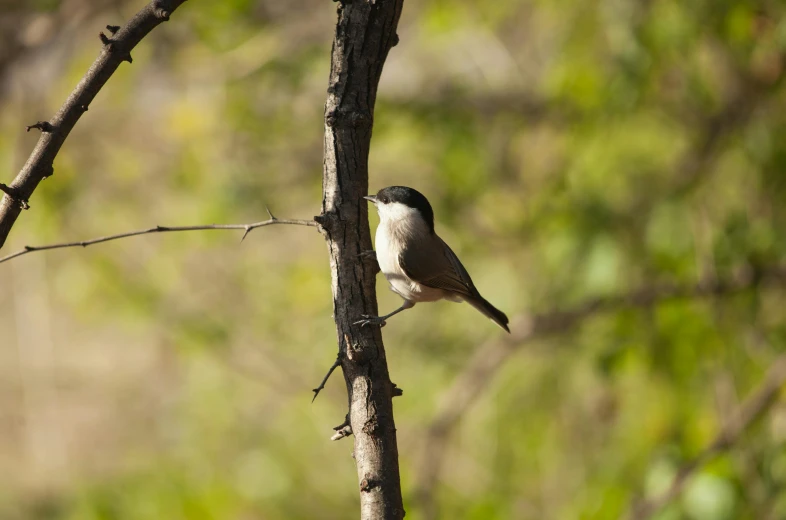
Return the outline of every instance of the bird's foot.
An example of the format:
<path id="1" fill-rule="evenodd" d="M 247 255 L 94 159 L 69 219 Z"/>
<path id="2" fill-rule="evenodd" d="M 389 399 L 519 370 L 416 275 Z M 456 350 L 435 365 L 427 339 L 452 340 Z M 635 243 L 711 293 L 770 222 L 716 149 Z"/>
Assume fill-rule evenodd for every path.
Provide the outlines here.
<path id="1" fill-rule="evenodd" d="M 376 251 L 374 250 L 365 250 L 358 254 L 358 257 L 365 258 L 375 259 L 376 261 Z"/>
<path id="2" fill-rule="evenodd" d="M 387 324 L 384 318 L 378 316 L 368 315 L 363 314 L 360 316 L 364 319 L 352 323 L 355 325 L 359 325 L 362 327 L 373 325 L 376 325 L 380 327 L 383 327 Z"/>

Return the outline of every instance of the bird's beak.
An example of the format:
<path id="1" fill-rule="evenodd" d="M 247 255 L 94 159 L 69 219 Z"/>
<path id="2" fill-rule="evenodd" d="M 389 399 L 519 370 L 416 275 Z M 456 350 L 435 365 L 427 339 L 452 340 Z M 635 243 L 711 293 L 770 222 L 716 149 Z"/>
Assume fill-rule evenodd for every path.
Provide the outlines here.
<path id="1" fill-rule="evenodd" d="M 370 196 L 364 196 L 363 198 L 371 202 L 376 204 L 376 197 L 372 195 L 368 195 Z"/>

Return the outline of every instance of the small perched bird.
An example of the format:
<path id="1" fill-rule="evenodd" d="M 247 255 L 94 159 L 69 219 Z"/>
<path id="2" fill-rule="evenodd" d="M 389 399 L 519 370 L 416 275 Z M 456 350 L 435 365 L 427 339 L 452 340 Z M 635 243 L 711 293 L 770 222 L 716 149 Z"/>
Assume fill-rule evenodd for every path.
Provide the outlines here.
<path id="1" fill-rule="evenodd" d="M 509 333 L 507 316 L 481 296 L 461 262 L 445 242 L 435 233 L 433 209 L 425 196 L 412 188 L 401 186 L 392 186 L 381 189 L 377 194 L 364 197 L 375 205 L 380 217 L 380 223 L 376 232 L 376 257 L 382 272 L 390 284 L 392 290 L 403 298 L 404 302 L 400 308 L 384 316 L 364 316 L 354 324 L 383 326 L 386 319 L 421 302 L 429 302 L 445 299 L 456 302 L 466 301 Z"/>

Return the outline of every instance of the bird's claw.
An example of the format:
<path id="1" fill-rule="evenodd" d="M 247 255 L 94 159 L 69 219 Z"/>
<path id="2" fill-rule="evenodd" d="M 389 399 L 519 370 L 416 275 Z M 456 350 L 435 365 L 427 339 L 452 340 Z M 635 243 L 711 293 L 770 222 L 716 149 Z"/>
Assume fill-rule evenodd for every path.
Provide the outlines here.
<path id="1" fill-rule="evenodd" d="M 361 317 L 364 318 L 353 323 L 355 325 L 359 325 L 363 327 L 371 325 L 378 325 L 379 327 L 383 327 L 386 325 L 386 321 L 378 316 L 362 314 Z"/>
<path id="2" fill-rule="evenodd" d="M 361 258 L 365 258 L 374 259 L 376 260 L 376 251 L 374 250 L 365 250 L 358 254 L 357 256 Z"/>

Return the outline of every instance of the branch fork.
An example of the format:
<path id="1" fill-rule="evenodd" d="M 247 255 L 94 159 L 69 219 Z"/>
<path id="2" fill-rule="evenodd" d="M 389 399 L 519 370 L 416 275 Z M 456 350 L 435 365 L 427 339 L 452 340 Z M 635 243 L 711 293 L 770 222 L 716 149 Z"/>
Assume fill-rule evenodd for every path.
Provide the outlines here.
<path id="1" fill-rule="evenodd" d="M 7 185 L 3 183 L 0 183 L 0 190 L 4 193 L 10 198 L 18 203 L 20 208 L 27 211 L 30 207 L 28 201 L 29 200 L 24 199 L 18 194 L 16 189 Z"/>

